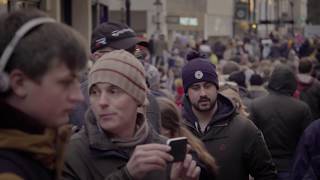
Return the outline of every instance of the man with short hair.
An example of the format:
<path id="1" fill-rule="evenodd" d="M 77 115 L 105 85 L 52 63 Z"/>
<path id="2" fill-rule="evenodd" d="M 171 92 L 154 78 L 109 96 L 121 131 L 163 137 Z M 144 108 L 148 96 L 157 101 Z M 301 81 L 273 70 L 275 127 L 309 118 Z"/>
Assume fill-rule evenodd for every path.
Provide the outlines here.
<path id="1" fill-rule="evenodd" d="M 249 180 L 249 174 L 257 180 L 266 179 L 275 179 L 275 168 L 261 132 L 250 120 L 242 116 L 237 112 L 235 107 L 229 99 L 219 93 L 218 78 L 215 66 L 205 59 L 199 57 L 192 60 L 182 68 L 182 73 L 183 85 L 186 96 L 184 100 L 183 115 L 185 119 L 185 123 L 191 132 L 203 141 L 211 155 L 215 157 L 219 168 L 217 180 Z"/>
<path id="2" fill-rule="evenodd" d="M 251 117 L 252 120 L 255 124 L 262 132 L 277 168 L 277 176 L 278 180 L 286 180 L 290 179 L 290 171 L 291 171 L 294 154 L 299 140 L 304 130 L 312 120 L 311 112 L 307 104 L 292 97 L 297 87 L 296 77 L 291 67 L 283 64 L 275 66 L 268 83 L 268 87 L 269 94 L 265 96 L 260 97 L 253 100 L 250 107 Z"/>
<path id="3" fill-rule="evenodd" d="M 248 89 L 249 91 L 249 95 L 251 99 L 254 99 L 263 96 L 267 95 L 268 93 L 264 86 L 264 81 L 260 74 L 253 74 L 250 78 L 250 85 Z"/>
<path id="4" fill-rule="evenodd" d="M 149 45 L 141 38 L 137 37 L 137 36 L 133 29 L 132 29 L 125 24 L 117 22 L 107 22 L 101 24 L 95 28 L 92 34 L 91 41 L 91 56 L 93 61 L 96 62 L 99 58 L 105 54 L 113 51 L 122 49 L 127 51 L 131 53 L 131 54 L 135 54 L 136 49 L 138 44 L 146 47 Z M 70 119 L 73 124 L 77 125 L 79 130 L 82 126 L 84 121 L 85 115 L 86 110 L 87 112 L 89 99 L 88 94 L 88 82 L 86 77 L 85 80 L 81 83 L 81 87 L 83 94 L 85 97 L 85 101 L 77 106 L 75 110 L 71 115 Z M 147 112 L 148 119 L 153 129 L 159 132 L 160 128 L 160 117 L 159 108 L 157 103 L 154 97 L 149 93 L 148 97 L 150 104 L 148 105 Z"/>
<path id="5" fill-rule="evenodd" d="M 79 73 L 86 67 L 87 61 L 87 54 L 85 50 L 84 41 L 80 35 L 69 27 L 55 21 L 42 12 L 35 10 L 22 10 L 1 16 L 0 21 L 0 50 L 1 54 L 0 65 L 0 74 L 1 78 L 0 87 L 0 115 L 1 119 L 0 126 L 0 179 L 18 180 L 23 179 L 29 180 L 34 179 L 48 180 L 55 179 L 59 179 L 60 172 L 63 164 L 63 152 L 64 142 L 67 141 L 70 128 L 61 125 L 68 123 L 68 115 L 72 110 L 76 103 L 83 100 L 78 79 Z"/>
<path id="6" fill-rule="evenodd" d="M 104 54 L 111 51 L 116 50 L 124 49 L 132 54 L 136 51 L 136 45 L 139 44 L 144 46 L 148 46 L 147 42 L 137 36 L 134 30 L 129 27 L 125 24 L 117 22 L 106 22 L 108 23 L 103 23 L 98 26 L 94 30 L 91 37 L 91 52 L 93 56 L 93 61 L 97 60 Z"/>
<path id="7" fill-rule="evenodd" d="M 313 119 L 319 119 L 320 117 L 320 82 L 315 78 L 311 76 L 311 75 L 313 71 L 313 64 L 311 60 L 307 58 L 300 60 L 299 63 L 298 69 L 299 73 L 297 75 L 297 88 L 294 95 L 296 97 L 308 104 L 312 113 Z"/>

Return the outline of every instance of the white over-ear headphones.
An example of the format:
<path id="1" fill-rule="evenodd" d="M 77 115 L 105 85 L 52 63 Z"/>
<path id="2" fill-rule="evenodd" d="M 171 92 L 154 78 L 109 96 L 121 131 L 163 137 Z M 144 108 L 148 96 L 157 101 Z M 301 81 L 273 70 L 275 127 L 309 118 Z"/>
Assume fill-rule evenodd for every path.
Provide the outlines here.
<path id="1" fill-rule="evenodd" d="M 6 47 L 1 56 L 0 61 L 0 92 L 6 92 L 9 88 L 10 84 L 8 75 L 4 72 L 4 70 L 16 46 L 19 42 L 29 31 L 38 26 L 46 23 L 50 23 L 55 22 L 55 20 L 51 18 L 47 17 L 40 17 L 31 20 L 22 25 L 16 32 L 14 36 L 7 46 Z"/>

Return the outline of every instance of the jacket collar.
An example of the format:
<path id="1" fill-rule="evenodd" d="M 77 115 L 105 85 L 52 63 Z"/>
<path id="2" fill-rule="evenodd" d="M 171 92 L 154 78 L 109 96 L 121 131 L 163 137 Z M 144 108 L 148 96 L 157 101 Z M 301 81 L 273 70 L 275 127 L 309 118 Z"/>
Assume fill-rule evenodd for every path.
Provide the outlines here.
<path id="1" fill-rule="evenodd" d="M 2 100 L 0 100 L 0 114 L 1 118 L 0 129 L 14 129 L 22 131 L 27 133 L 34 134 L 43 134 L 45 129 L 46 128 L 37 123 L 38 121 L 33 118 L 20 110 L 8 104 Z"/>
<path id="2" fill-rule="evenodd" d="M 218 93 L 217 98 L 217 104 L 218 108 L 216 112 L 213 116 L 209 124 L 208 123 L 209 128 L 212 126 L 216 125 L 218 126 L 222 124 L 228 123 L 229 119 L 229 117 L 233 115 L 235 111 L 235 107 L 230 100 L 226 97 Z M 188 98 L 186 97 L 184 97 L 183 106 L 183 116 L 189 125 L 190 127 L 190 125 L 194 128 L 196 128 L 198 120 L 198 119 L 195 114 L 194 114 L 191 106 L 192 106 Z"/>

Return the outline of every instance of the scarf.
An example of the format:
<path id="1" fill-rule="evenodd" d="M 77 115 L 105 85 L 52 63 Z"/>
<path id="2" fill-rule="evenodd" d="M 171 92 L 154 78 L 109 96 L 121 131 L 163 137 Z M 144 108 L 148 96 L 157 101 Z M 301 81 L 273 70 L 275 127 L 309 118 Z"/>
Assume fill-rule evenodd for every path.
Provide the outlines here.
<path id="1" fill-rule="evenodd" d="M 150 127 L 148 126 L 147 119 L 146 119 L 144 114 L 145 110 L 141 110 L 139 109 L 137 113 L 136 119 L 136 123 L 135 132 L 133 136 L 128 138 L 112 138 L 108 137 L 108 134 L 102 129 L 98 123 L 92 110 L 89 110 L 86 115 L 85 130 L 86 130 L 89 137 L 90 144 L 95 147 L 101 149 L 109 149 L 111 144 L 117 147 L 129 149 L 145 142 L 148 137 L 150 131 Z"/>
<path id="2" fill-rule="evenodd" d="M 55 170 L 56 174 L 56 179 L 60 178 L 63 166 L 63 157 L 66 143 L 69 138 L 71 133 L 71 129 L 69 125 L 65 125 L 58 129 L 46 129 L 43 134 L 30 134 L 19 130 L 11 129 L 1 129 L 0 134 L 0 148 L 19 150 L 26 152 L 31 154 L 32 159 L 39 161 L 42 165 L 51 170 Z"/>

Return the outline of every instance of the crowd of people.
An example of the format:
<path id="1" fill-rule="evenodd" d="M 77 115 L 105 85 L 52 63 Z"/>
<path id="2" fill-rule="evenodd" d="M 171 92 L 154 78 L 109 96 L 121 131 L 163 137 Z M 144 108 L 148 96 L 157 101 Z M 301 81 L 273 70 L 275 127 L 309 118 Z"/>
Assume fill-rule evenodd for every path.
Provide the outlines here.
<path id="1" fill-rule="evenodd" d="M 20 10 L 0 16 L 0 114 L 2 120 L 0 124 L 0 179 L 25 180 L 38 179 L 80 180 L 157 180 L 250 180 L 285 180 L 320 179 L 320 38 L 305 38 L 301 35 L 285 37 L 273 32 L 264 40 L 251 33 L 244 37 L 212 42 L 203 40 L 195 44 L 179 36 L 169 48 L 165 35 L 152 36 L 149 40 L 138 36 L 128 25 L 118 22 L 106 22 L 99 25 L 92 31 L 91 44 L 87 45 L 79 33 L 66 25 L 55 21 L 39 10 Z M 175 162 L 166 141 L 176 137 L 186 137 L 188 142 L 187 152 L 183 161 Z"/>

